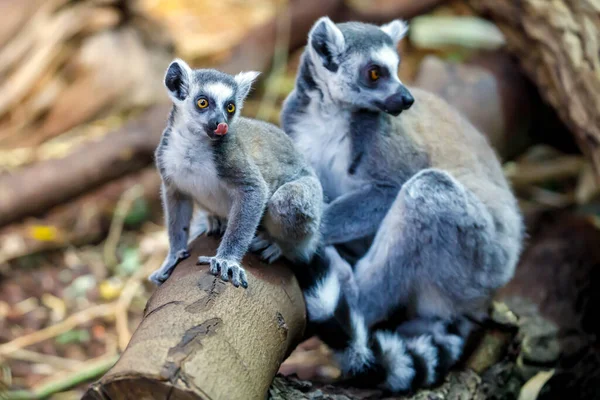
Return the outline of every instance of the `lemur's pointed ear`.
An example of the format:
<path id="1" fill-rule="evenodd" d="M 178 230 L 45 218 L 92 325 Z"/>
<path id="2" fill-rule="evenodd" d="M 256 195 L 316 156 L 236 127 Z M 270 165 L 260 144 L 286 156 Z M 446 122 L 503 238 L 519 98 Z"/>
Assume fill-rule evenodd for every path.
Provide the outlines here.
<path id="1" fill-rule="evenodd" d="M 401 39 L 405 37 L 409 29 L 408 25 L 405 21 L 397 19 L 389 23 L 382 25 L 380 29 L 390 36 L 394 44 L 397 45 Z"/>
<path id="2" fill-rule="evenodd" d="M 237 74 L 234 78 L 238 86 L 237 96 L 239 100 L 244 100 L 249 93 L 253 83 L 260 74 L 260 72 L 254 71 L 248 71 L 246 72 L 241 72 Z"/>
<path id="3" fill-rule="evenodd" d="M 333 72 L 337 71 L 338 65 L 338 56 L 343 53 L 345 49 L 345 40 L 341 31 L 329 17 L 321 17 L 314 25 L 309 33 L 308 45 L 310 50 L 319 57 L 326 68 Z"/>
<path id="4" fill-rule="evenodd" d="M 170 97 L 175 101 L 182 101 L 188 96 L 190 88 L 190 81 L 192 74 L 191 68 L 182 59 L 175 59 L 168 67 L 164 80 L 165 86 L 167 87 Z"/>

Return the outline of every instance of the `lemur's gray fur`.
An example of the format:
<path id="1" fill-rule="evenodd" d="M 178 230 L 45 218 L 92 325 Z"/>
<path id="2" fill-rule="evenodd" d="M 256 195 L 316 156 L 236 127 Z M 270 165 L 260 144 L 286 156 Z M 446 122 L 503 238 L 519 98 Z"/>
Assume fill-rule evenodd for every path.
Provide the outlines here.
<path id="1" fill-rule="evenodd" d="M 504 176 L 499 161 L 484 136 L 440 98 L 421 90 L 404 86 L 397 76 L 399 61 L 397 45 L 409 29 L 404 22 L 397 20 L 380 27 L 356 22 L 335 24 L 326 16 L 313 25 L 299 68 L 295 89 L 284 102 L 282 126 L 315 169 L 323 186 L 326 202 L 321 230 L 333 268 L 308 291 L 307 303 L 310 320 L 331 330 L 332 318 L 345 323 L 349 328 L 334 339 L 325 331 L 346 373 L 358 377 L 369 374 L 382 378 L 381 384 L 392 391 L 403 391 L 437 382 L 460 356 L 469 325 L 463 316 L 475 317 L 483 315 L 494 291 L 511 279 L 521 248 L 523 225 L 516 201 Z M 403 323 L 391 330 L 379 329 L 380 324 L 399 314 L 404 314 Z"/>
<path id="2" fill-rule="evenodd" d="M 306 261 L 312 256 L 319 242 L 319 228 L 323 204 L 322 191 L 319 181 L 312 169 L 295 149 L 290 138 L 274 125 L 238 116 L 244 101 L 258 72 L 247 72 L 233 76 L 214 70 L 192 70 L 183 60 L 175 60 L 170 64 L 165 77 L 165 85 L 174 104 L 156 154 L 156 163 L 162 178 L 162 195 L 170 245 L 170 250 L 162 266 L 150 276 L 150 280 L 159 285 L 165 281 L 180 260 L 189 257 L 187 247 L 194 202 L 204 211 L 199 223 L 192 225 L 192 238 L 206 232 L 210 234 L 224 234 L 215 257 L 200 256 L 199 264 L 210 264 L 210 272 L 216 275 L 219 271 L 223 280 L 231 280 L 233 285 L 247 287 L 247 276 L 240 263 L 252 243 L 253 250 L 263 250 L 263 257 L 271 261 L 281 255 L 294 261 Z M 260 223 L 263 232 L 254 237 Z"/>

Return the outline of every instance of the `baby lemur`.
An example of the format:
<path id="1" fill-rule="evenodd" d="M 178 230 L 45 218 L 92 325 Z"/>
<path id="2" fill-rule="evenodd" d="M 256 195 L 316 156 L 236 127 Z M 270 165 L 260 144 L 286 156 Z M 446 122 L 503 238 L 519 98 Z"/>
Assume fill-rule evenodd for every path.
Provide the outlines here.
<path id="1" fill-rule="evenodd" d="M 472 321 L 483 315 L 494 292 L 512 277 L 521 248 L 523 225 L 516 201 L 504 176 L 499 161 L 484 136 L 442 99 L 425 91 L 403 85 L 397 75 L 399 60 L 397 45 L 409 29 L 404 22 L 397 20 L 382 26 L 354 22 L 335 24 L 326 16 L 313 25 L 299 67 L 295 89 L 286 100 L 281 116 L 283 127 L 315 169 L 322 184 L 326 201 L 321 232 L 332 269 L 314 279 L 301 281 L 307 292 L 308 315 L 322 337 L 334 350 L 345 373 L 373 385 L 377 383 L 392 391 L 403 391 L 438 383 L 460 356 Z"/>
<path id="2" fill-rule="evenodd" d="M 247 275 L 240 262 L 252 243 L 254 250 L 262 250 L 263 257 L 272 260 L 282 255 L 293 261 L 307 261 L 315 251 L 319 241 L 319 229 L 323 204 L 322 189 L 314 172 L 294 148 L 291 140 L 278 128 L 271 124 L 239 116 L 244 101 L 258 72 L 246 72 L 233 76 L 214 70 L 207 69 L 193 70 L 182 60 L 175 60 L 169 65 L 164 82 L 174 105 L 155 155 L 156 163 L 162 178 L 162 196 L 170 247 L 169 252 L 162 266 L 150 276 L 150 280 L 159 285 L 167 279 L 179 261 L 189 257 L 187 247 L 194 202 L 204 213 L 201 228 L 194 233 L 224 234 L 215 256 L 200 255 L 198 264 L 210 264 L 210 272 L 232 282 L 236 286 L 247 287 Z M 260 235 L 254 236 L 260 223 L 262 230 Z"/>

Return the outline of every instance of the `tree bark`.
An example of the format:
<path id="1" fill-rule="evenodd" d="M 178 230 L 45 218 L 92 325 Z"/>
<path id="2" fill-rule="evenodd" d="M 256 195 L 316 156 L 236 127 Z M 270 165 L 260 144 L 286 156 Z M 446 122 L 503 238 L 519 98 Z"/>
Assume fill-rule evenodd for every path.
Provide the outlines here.
<path id="1" fill-rule="evenodd" d="M 305 325 L 305 307 L 301 291 L 291 271 L 281 264 L 264 265 L 253 255 L 248 253 L 243 262 L 249 276 L 249 288 L 245 290 L 224 282 L 207 272 L 207 266 L 195 265 L 198 255 L 214 255 L 219 242 L 214 239 L 201 237 L 192 244 L 192 256 L 177 267 L 169 280 L 156 290 L 148 302 L 143 319 L 118 362 L 101 380 L 90 387 L 83 399 L 158 399 L 169 398 L 186 399 L 222 399 L 233 400 L 264 399 L 280 364 L 302 337 Z"/>
<path id="2" fill-rule="evenodd" d="M 506 37 L 508 48 L 518 57 L 523 68 L 538 87 L 543 97 L 554 107 L 561 118 L 574 133 L 582 150 L 592 161 L 595 168 L 597 177 L 600 177 L 600 95 L 600 43 L 598 39 L 600 32 L 600 5 L 595 0 L 558 0 L 554 1 L 524 0 L 511 2 L 492 0 L 469 0 L 474 8 L 482 13 L 490 15 L 504 33 Z"/>

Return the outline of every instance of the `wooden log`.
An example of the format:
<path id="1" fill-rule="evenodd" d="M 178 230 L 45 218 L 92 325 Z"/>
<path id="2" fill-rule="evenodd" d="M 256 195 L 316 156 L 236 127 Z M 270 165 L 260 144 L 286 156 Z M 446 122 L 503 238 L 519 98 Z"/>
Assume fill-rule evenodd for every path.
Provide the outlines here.
<path id="1" fill-rule="evenodd" d="M 595 167 L 597 177 L 600 177 L 600 95 L 600 43 L 598 39 L 600 28 L 600 7 L 595 0 L 560 0 L 550 1 L 526 0 L 509 2 L 493 0 L 470 0 L 470 4 L 478 11 L 491 17 L 505 34 L 509 50 L 516 55 L 525 71 L 536 84 L 545 100 L 553 106 L 561 118 L 570 128 L 577 139 L 580 147 L 592 161 Z"/>
<path id="2" fill-rule="evenodd" d="M 154 106 L 140 118 L 107 135 L 98 142 L 90 142 L 84 145 L 65 158 L 44 161 L 25 168 L 13 174 L 0 176 L 0 226 L 30 215 L 35 215 L 113 179 L 148 165 L 151 161 L 167 118 L 169 110 L 168 105 Z"/>
<path id="3" fill-rule="evenodd" d="M 155 291 L 147 304 L 143 319 L 117 364 L 98 382 L 92 385 L 82 399 L 88 400 L 127 399 L 217 399 L 235 400 L 264 399 L 280 364 L 302 337 L 305 326 L 305 307 L 301 291 L 292 273 L 281 263 L 266 265 L 251 253 L 246 256 L 243 263 L 249 275 L 249 289 L 237 288 L 208 273 L 207 266 L 195 265 L 198 255 L 214 255 L 219 242 L 214 239 L 201 237 L 192 244 L 192 256 L 177 267 L 169 280 Z"/>

